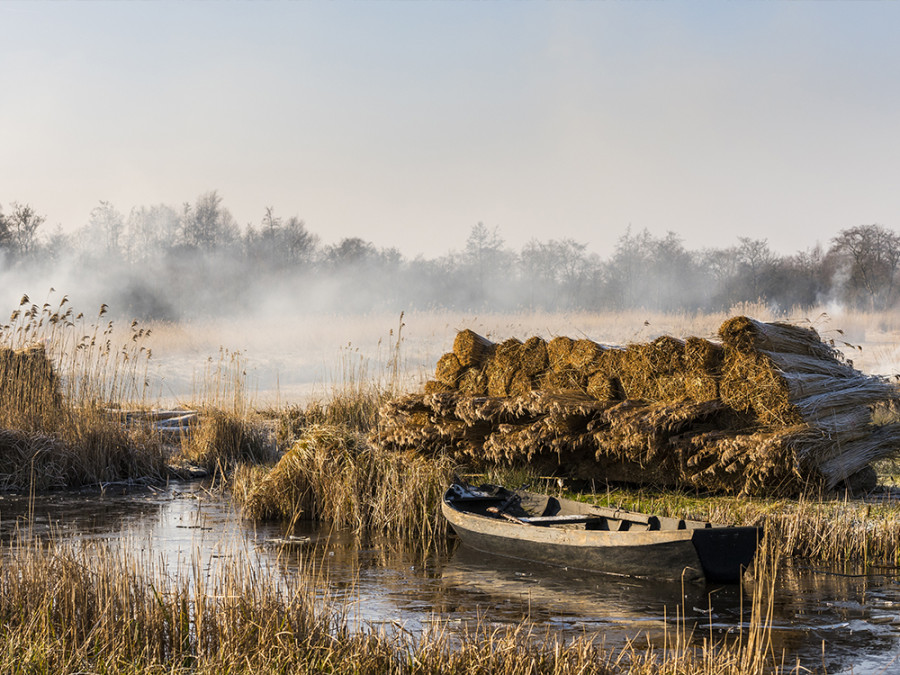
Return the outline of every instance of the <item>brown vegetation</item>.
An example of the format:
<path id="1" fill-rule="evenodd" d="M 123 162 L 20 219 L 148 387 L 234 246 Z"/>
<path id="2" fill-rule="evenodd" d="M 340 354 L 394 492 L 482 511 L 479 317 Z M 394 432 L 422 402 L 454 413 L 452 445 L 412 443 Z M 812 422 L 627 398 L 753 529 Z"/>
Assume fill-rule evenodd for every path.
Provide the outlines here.
<path id="1" fill-rule="evenodd" d="M 245 516 L 259 520 L 273 519 L 293 522 L 299 519 L 321 520 L 360 531 L 377 529 L 427 548 L 444 539 L 447 525 L 439 514 L 440 498 L 450 479 L 451 468 L 448 460 L 435 460 L 413 453 L 398 453 L 385 450 L 368 442 L 364 435 L 344 427 L 316 425 L 307 428 L 270 472 L 238 471 L 233 482 L 233 492 L 242 503 Z"/>
<path id="2" fill-rule="evenodd" d="M 136 478 L 161 478 L 165 472 L 165 457 L 160 439 L 144 427 L 126 428 L 114 409 L 126 399 L 133 403 L 141 400 L 144 367 L 148 353 L 140 343 L 146 332 L 134 322 L 122 345 L 114 345 L 112 323 L 87 325 L 81 315 L 75 316 L 65 297 L 56 309 L 47 304 L 40 309 L 24 295 L 19 309 L 13 312 L 8 323 L 0 328 L 0 488 L 8 490 L 41 489 L 78 486 Z M 102 307 L 97 320 L 105 313 Z"/>
<path id="3" fill-rule="evenodd" d="M 275 448 L 269 438 L 269 434 L 262 424 L 248 415 L 242 416 L 216 409 L 208 409 L 201 414 L 197 423 L 189 427 L 186 433 L 181 436 L 179 458 L 202 468 L 211 473 L 225 474 L 240 463 L 262 463 L 275 459 Z"/>
<path id="4" fill-rule="evenodd" d="M 662 648 L 644 647 L 638 640 L 615 652 L 587 636 L 564 642 L 526 623 L 505 629 L 489 623 L 460 631 L 436 616 L 432 629 L 418 634 L 367 627 L 352 629 L 346 620 L 347 606 L 323 593 L 321 577 L 307 570 L 286 580 L 275 571 L 248 564 L 241 556 L 231 556 L 212 574 L 197 567 L 189 577 L 173 580 L 151 561 L 141 560 L 99 544 L 80 548 L 34 544 L 3 552 L 4 564 L 0 568 L 0 671 L 7 673 L 205 673 L 344 672 L 403 675 L 493 673 L 500 675 L 648 675 L 652 673 L 742 675 L 770 672 L 779 666 L 770 641 L 774 569 L 761 570 L 762 581 L 754 584 L 750 618 L 730 640 L 697 646 L 683 622 L 676 621 Z"/>

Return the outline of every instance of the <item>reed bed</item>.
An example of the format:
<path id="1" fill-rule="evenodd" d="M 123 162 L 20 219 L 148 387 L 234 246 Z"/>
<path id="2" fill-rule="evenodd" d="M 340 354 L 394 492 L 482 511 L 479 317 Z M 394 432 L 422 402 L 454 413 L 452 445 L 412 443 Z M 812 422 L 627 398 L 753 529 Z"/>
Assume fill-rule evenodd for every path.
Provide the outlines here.
<path id="1" fill-rule="evenodd" d="M 134 478 L 161 478 L 165 473 L 165 455 L 159 438 L 143 429 L 126 430 L 115 410 L 125 402 L 138 406 L 146 404 L 146 376 L 150 351 L 141 343 L 150 333 L 134 322 L 126 332 L 116 331 L 112 323 L 103 320 L 107 308 L 102 305 L 95 321 L 89 322 L 82 313 L 76 314 L 64 296 L 55 308 L 48 303 L 39 308 L 26 294 L 6 324 L 0 325 L 0 429 L 5 430 L 0 445 L 0 486 L 7 490 L 42 489 L 53 487 L 71 487 Z"/>
<path id="2" fill-rule="evenodd" d="M 299 519 L 323 521 L 358 531 L 377 530 L 420 545 L 425 550 L 441 544 L 445 538 L 447 526 L 440 514 L 440 499 L 450 480 L 452 467 L 448 460 L 424 458 L 414 453 L 395 453 L 369 443 L 363 435 L 346 427 L 316 425 L 307 429 L 271 470 L 262 476 L 260 471 L 242 470 L 235 474 L 232 489 L 248 518 L 259 520 L 278 520 L 293 522 Z"/>
<path id="3" fill-rule="evenodd" d="M 635 674 L 663 673 L 697 675 L 771 672 L 778 665 L 769 642 L 770 582 L 757 583 L 753 593 L 753 613 L 748 630 L 742 628 L 737 639 L 698 646 L 681 623 L 660 650 L 642 646 L 639 638 L 622 650 L 606 649 L 590 634 L 565 643 L 525 623 L 507 629 L 484 624 L 461 632 L 440 621 L 424 635 L 349 626 L 347 604 L 330 600 L 315 572 L 287 578 L 270 568 L 260 569 L 233 558 L 210 576 L 196 564 L 187 578 L 172 580 L 159 567 L 101 545 L 34 544 L 7 552 L 0 573 L 0 671 L 7 673 L 223 673 L 322 672 L 386 673 L 399 675 L 496 673 L 502 675 Z"/>
<path id="4" fill-rule="evenodd" d="M 191 426 L 186 433 L 182 435 L 180 447 L 176 460 L 200 467 L 210 473 L 225 476 L 242 464 L 265 464 L 277 460 L 277 450 L 270 433 L 261 419 L 249 413 L 243 416 L 213 408 L 207 408 L 201 412 L 198 423 Z"/>

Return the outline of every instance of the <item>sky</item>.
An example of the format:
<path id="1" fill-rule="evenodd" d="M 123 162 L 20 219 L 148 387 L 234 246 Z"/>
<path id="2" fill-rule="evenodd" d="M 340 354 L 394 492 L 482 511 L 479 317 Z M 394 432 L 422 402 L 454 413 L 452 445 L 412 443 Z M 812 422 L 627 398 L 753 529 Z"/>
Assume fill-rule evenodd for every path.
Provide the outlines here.
<path id="1" fill-rule="evenodd" d="M 298 216 L 327 244 L 351 236 L 427 258 L 462 249 L 472 226 L 482 221 L 516 250 L 529 241 L 572 238 L 607 256 L 626 229 L 679 233 L 688 249 L 731 246 L 741 237 L 766 239 L 775 251 L 790 253 L 829 241 L 840 229 L 873 222 L 900 229 L 900 39 L 900 2 L 544 1 L 488 1 L 52 2 L 0 1 L 0 206 L 8 213 L 11 202 L 29 203 L 48 218 L 44 228 L 78 229 L 102 199 L 126 214 L 132 207 L 165 203 L 178 207 L 215 188 L 239 224 L 259 224 L 268 205 L 283 217 Z"/>

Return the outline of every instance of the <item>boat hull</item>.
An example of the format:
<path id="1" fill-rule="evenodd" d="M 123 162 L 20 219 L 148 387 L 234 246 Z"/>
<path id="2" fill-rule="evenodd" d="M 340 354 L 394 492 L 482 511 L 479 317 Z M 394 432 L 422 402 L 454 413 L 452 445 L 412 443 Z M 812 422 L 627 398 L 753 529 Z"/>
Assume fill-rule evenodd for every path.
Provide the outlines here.
<path id="1" fill-rule="evenodd" d="M 760 534 L 758 528 L 740 528 L 722 527 L 620 532 L 570 528 L 540 527 L 510 520 L 466 512 L 455 507 L 448 491 L 442 506 L 444 515 L 463 544 L 478 551 L 505 557 L 603 573 L 675 581 L 736 583 L 753 557 Z"/>

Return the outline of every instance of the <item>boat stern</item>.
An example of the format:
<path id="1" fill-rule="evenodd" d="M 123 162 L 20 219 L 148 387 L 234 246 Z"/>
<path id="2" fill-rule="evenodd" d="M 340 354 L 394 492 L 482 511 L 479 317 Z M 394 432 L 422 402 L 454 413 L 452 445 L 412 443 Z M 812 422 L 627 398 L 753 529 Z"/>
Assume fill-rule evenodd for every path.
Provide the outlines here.
<path id="1" fill-rule="evenodd" d="M 694 529 L 691 539 L 704 570 L 707 581 L 722 583 L 738 583 L 744 571 L 752 561 L 763 535 L 763 529 L 758 527 L 735 527 L 721 528 Z"/>

